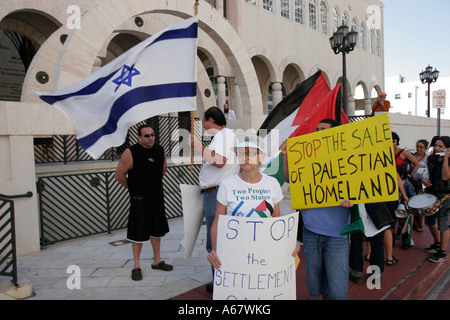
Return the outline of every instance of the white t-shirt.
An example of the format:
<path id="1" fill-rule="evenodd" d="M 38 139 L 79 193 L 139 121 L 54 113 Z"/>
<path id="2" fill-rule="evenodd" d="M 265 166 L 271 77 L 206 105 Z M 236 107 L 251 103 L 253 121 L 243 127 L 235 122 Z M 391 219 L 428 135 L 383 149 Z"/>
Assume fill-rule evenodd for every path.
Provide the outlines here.
<path id="1" fill-rule="evenodd" d="M 217 200 L 222 204 L 227 207 L 227 215 L 245 217 L 271 217 L 272 215 L 274 206 L 283 199 L 283 195 L 282 190 L 278 182 L 275 178 L 263 174 L 261 180 L 257 183 L 248 183 L 242 180 L 237 173 L 234 175 L 224 179 L 220 184 L 217 196 Z"/>
<path id="2" fill-rule="evenodd" d="M 224 111 L 225 118 L 231 120 L 237 119 L 236 118 L 236 116 L 234 111 L 230 109 L 229 108 L 228 113 L 225 113 Z"/>
<path id="3" fill-rule="evenodd" d="M 218 168 L 204 161 L 203 162 L 199 175 L 199 183 L 201 188 L 204 189 L 220 185 L 221 180 L 238 172 L 239 170 L 239 164 L 238 164 L 234 149 L 237 144 L 237 138 L 233 131 L 227 128 L 224 128 L 216 133 L 209 146 L 208 147 L 211 151 L 215 151 L 215 153 L 226 158 L 226 163 L 222 168 Z"/>

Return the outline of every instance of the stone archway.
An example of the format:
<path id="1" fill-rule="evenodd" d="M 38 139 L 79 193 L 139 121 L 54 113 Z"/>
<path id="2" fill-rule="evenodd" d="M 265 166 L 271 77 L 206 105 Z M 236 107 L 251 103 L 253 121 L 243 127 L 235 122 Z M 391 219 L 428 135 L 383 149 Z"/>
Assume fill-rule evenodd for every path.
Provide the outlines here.
<path id="1" fill-rule="evenodd" d="M 189 1 L 181 2 L 169 2 L 162 0 L 147 1 L 143 0 L 135 0 L 134 2 L 106 0 L 84 14 L 81 29 L 68 30 L 66 25 L 57 30 L 45 43 L 36 56 L 23 85 L 26 90 L 22 96 L 24 101 L 38 101 L 32 91 L 42 91 L 46 92 L 64 88 L 80 80 L 91 73 L 99 52 L 102 48 L 105 40 L 123 23 L 136 15 L 157 13 L 173 16 L 184 19 L 194 14 L 194 6 Z M 213 41 L 217 44 L 227 58 L 240 86 L 244 120 L 242 124 L 245 129 L 252 127 L 258 127 L 265 117 L 262 109 L 262 102 L 257 77 L 249 56 L 235 31 L 226 19 L 222 16 L 205 1 L 200 1 L 199 14 L 199 27 Z M 36 74 L 40 71 L 45 71 L 49 76 L 51 80 L 43 84 L 36 81 Z M 59 40 L 62 34 L 69 34 L 63 46 Z M 108 21 L 100 25 L 99 21 Z M 82 57 L 78 52 L 83 52 Z"/>

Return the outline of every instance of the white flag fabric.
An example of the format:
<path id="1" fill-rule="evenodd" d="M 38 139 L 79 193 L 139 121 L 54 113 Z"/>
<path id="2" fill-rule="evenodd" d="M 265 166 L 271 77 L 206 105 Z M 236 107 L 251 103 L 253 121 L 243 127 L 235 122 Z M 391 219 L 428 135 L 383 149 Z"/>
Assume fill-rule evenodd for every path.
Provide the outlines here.
<path id="1" fill-rule="evenodd" d="M 198 16 L 183 21 L 160 32 L 140 43 L 84 79 L 64 89 L 51 93 L 34 92 L 43 100 L 63 112 L 76 129 L 78 142 L 90 156 L 97 160 L 109 147 L 122 145 L 126 138 L 129 127 L 141 121 L 159 114 L 184 111 L 192 111 L 196 109 L 197 75 L 197 60 Z"/>

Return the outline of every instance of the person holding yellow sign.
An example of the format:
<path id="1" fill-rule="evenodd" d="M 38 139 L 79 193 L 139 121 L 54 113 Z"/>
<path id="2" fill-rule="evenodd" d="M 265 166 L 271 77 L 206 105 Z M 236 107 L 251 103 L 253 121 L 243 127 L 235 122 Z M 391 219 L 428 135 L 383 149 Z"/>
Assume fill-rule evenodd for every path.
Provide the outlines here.
<path id="1" fill-rule="evenodd" d="M 350 200 L 342 200 L 340 206 L 326 207 L 320 207 L 301 210 L 304 225 L 303 230 L 303 239 L 306 270 L 306 276 L 308 289 L 310 296 L 316 297 L 322 295 L 323 299 L 342 300 L 348 300 L 349 264 L 348 260 L 349 252 L 349 237 L 340 235 L 342 229 L 350 223 L 350 209 L 353 205 Z M 288 170 L 287 150 L 285 141 L 280 148 L 283 156 L 283 169 L 285 176 L 286 182 L 290 182 Z M 318 125 L 316 130 L 319 131 L 338 126 L 337 122 L 331 119 L 324 119 Z"/>

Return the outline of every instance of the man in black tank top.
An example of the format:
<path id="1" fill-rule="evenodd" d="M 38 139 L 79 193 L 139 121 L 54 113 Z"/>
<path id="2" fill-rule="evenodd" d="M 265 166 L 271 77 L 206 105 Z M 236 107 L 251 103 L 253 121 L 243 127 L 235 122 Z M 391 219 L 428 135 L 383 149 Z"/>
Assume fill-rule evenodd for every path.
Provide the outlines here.
<path id="1" fill-rule="evenodd" d="M 117 167 L 115 177 L 121 184 L 129 190 L 130 200 L 130 212 L 128 222 L 127 239 L 131 241 L 134 259 L 134 268 L 132 271 L 132 280 L 142 280 L 142 273 L 139 259 L 143 244 L 143 242 L 150 240 L 153 248 L 153 260 L 152 269 L 160 269 L 166 271 L 171 271 L 174 267 L 161 260 L 160 253 L 160 245 L 161 239 L 165 234 L 169 232 L 169 228 L 165 212 L 162 180 L 166 169 L 166 155 L 164 149 L 159 145 L 155 143 L 155 135 L 153 129 L 147 125 L 143 125 L 138 130 L 138 143 L 125 150 Z"/>

